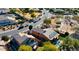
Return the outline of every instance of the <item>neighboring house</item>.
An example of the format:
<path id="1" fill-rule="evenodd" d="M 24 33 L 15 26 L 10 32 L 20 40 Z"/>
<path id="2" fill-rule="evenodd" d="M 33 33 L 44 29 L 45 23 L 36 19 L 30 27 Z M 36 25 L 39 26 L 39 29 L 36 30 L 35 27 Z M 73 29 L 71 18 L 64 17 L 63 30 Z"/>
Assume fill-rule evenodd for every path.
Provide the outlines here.
<path id="1" fill-rule="evenodd" d="M 17 51 L 20 45 L 24 44 L 27 45 L 31 46 L 33 49 L 34 45 L 38 45 L 38 43 L 39 42 L 35 41 L 35 39 L 27 37 L 26 35 L 14 34 L 16 35 L 11 36 L 13 37 L 12 41 L 8 44 L 10 46 L 7 46 L 11 49 L 9 50 L 16 51 Z"/>
<path id="2" fill-rule="evenodd" d="M 6 13 L 10 11 L 8 8 L 0 8 L 0 13 Z"/>
<path id="3" fill-rule="evenodd" d="M 6 26 L 4 25 L 14 24 L 15 22 L 15 18 L 16 16 L 12 14 L 7 14 L 3 15 L 0 15 L 0 26 Z"/>
<path id="4" fill-rule="evenodd" d="M 72 37 L 76 39 L 79 39 L 79 31 L 75 31 L 75 33 L 71 34 L 71 38 Z"/>
<path id="5" fill-rule="evenodd" d="M 42 42 L 46 41 L 47 40 L 53 40 L 54 38 L 58 38 L 59 34 L 52 29 L 50 28 L 44 29 L 34 28 L 36 29 L 32 29 L 31 34 Z"/>
<path id="6" fill-rule="evenodd" d="M 70 34 L 74 33 L 75 32 L 74 28 L 79 25 L 78 24 L 76 21 L 75 21 L 71 19 L 64 19 L 61 23 L 61 25 L 59 29 L 60 33 L 61 33 L 65 34 L 63 33 L 68 32 Z"/>

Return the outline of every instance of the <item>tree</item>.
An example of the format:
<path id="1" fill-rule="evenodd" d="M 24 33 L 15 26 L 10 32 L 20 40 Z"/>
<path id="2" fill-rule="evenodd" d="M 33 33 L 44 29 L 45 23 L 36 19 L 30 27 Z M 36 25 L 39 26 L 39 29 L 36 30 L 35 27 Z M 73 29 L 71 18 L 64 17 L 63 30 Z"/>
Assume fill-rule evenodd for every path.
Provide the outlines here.
<path id="1" fill-rule="evenodd" d="M 16 9 L 14 8 L 10 8 L 10 12 L 13 13 L 17 12 L 16 11 Z"/>
<path id="2" fill-rule="evenodd" d="M 47 25 L 51 24 L 51 19 L 46 19 L 45 18 L 44 23 Z"/>
<path id="3" fill-rule="evenodd" d="M 74 46 L 78 51 L 79 49 L 79 40 L 75 39 L 77 40 L 74 40 Z"/>
<path id="4" fill-rule="evenodd" d="M 18 50 L 21 51 L 32 51 L 32 47 L 27 45 L 21 45 Z"/>
<path id="5" fill-rule="evenodd" d="M 67 32 L 65 32 L 65 36 L 68 36 L 70 34 Z"/>
<path id="6" fill-rule="evenodd" d="M 31 17 L 34 18 L 37 16 L 33 13 L 35 12 L 32 12 Z"/>
<path id="7" fill-rule="evenodd" d="M 79 22 L 79 16 L 76 15 L 71 18 Z"/>
<path id="8" fill-rule="evenodd" d="M 47 51 L 57 51 L 58 50 L 55 45 L 44 45 L 44 49 L 42 50 Z"/>
<path id="9" fill-rule="evenodd" d="M 64 11 L 57 11 L 54 13 L 58 14 L 62 14 L 60 15 L 64 14 Z"/>
<path id="10" fill-rule="evenodd" d="M 29 13 L 33 13 L 36 12 L 34 9 L 31 9 Z"/>
<path id="11" fill-rule="evenodd" d="M 60 37 L 66 37 L 70 34 L 67 32 L 65 32 L 65 34 L 60 33 Z"/>
<path id="12" fill-rule="evenodd" d="M 31 24 L 29 27 L 29 29 L 30 31 L 33 27 Z"/>
<path id="13" fill-rule="evenodd" d="M 60 47 L 60 50 L 64 50 L 68 51 L 75 50 L 79 50 L 79 40 L 72 38 L 70 38 L 69 36 L 63 39 L 63 43 Z"/>
<path id="14" fill-rule="evenodd" d="M 25 13 L 29 12 L 30 11 L 29 8 L 20 8 L 21 11 Z"/>
<path id="15" fill-rule="evenodd" d="M 5 28 L 3 26 L 2 30 L 5 31 Z"/>
<path id="16" fill-rule="evenodd" d="M 72 18 L 69 16 L 65 16 L 65 19 L 69 19 L 68 20 Z"/>
<path id="17" fill-rule="evenodd" d="M 7 36 L 2 36 L 2 40 L 7 41 L 9 40 L 9 37 Z"/>
<path id="18" fill-rule="evenodd" d="M 54 10 L 53 9 L 49 9 L 49 12 L 54 12 Z"/>

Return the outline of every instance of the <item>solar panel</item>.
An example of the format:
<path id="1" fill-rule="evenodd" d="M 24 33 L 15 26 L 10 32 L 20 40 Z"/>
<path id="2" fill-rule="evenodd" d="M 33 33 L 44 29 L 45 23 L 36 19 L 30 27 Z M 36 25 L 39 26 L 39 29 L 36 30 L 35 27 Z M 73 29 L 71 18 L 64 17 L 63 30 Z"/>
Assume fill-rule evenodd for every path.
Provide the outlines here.
<path id="1" fill-rule="evenodd" d="M 49 36 L 49 38 L 50 38 L 54 37 L 57 33 L 56 32 L 52 32 Z"/>

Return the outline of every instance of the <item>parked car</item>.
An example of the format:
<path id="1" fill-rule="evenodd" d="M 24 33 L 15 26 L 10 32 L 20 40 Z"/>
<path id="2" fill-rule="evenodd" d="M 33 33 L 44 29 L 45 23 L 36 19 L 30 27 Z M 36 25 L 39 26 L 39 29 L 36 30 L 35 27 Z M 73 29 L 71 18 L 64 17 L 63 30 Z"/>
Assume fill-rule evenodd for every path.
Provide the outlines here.
<path id="1" fill-rule="evenodd" d="M 33 21 L 33 23 L 36 23 L 38 21 Z"/>
<path id="2" fill-rule="evenodd" d="M 26 28 L 28 25 L 25 25 Z"/>
<path id="3" fill-rule="evenodd" d="M 17 29 L 19 30 L 25 27 L 23 26 L 21 26 Z"/>

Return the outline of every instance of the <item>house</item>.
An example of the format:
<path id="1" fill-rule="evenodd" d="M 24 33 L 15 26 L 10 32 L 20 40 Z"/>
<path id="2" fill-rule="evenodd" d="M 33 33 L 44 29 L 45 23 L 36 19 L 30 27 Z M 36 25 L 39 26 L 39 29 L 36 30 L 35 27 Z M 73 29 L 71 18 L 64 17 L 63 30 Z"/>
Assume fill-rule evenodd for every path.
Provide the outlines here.
<path id="1" fill-rule="evenodd" d="M 3 26 L 16 23 L 15 20 L 15 15 L 11 14 L 7 14 L 3 15 L 0 15 L 0 26 Z"/>
<path id="2" fill-rule="evenodd" d="M 9 47 L 9 50 L 16 51 L 18 50 L 19 46 L 23 44 L 31 46 L 33 49 L 35 45 L 36 47 L 38 44 L 38 42 L 32 37 L 29 38 L 29 37 L 21 33 L 18 34 L 16 34 L 12 36 L 13 39 L 11 41 L 7 46 Z"/>
<path id="3" fill-rule="evenodd" d="M 52 29 L 53 28 L 42 29 L 38 28 L 34 28 L 33 30 L 32 28 L 31 34 L 42 42 L 49 40 L 53 40 L 54 38 L 58 38 L 59 34 Z"/>
<path id="4" fill-rule="evenodd" d="M 64 19 L 61 23 L 61 25 L 59 29 L 59 32 L 63 34 L 65 34 L 65 32 L 69 32 L 67 33 L 71 34 L 75 32 L 74 27 L 75 29 L 78 25 L 77 21 L 75 21 L 72 19 Z"/>
<path id="5" fill-rule="evenodd" d="M 52 29 L 53 28 L 47 28 L 49 29 L 44 29 L 44 33 L 43 33 L 49 40 L 53 40 L 54 38 L 58 38 L 59 34 Z"/>
<path id="6" fill-rule="evenodd" d="M 0 15 L 2 13 L 6 13 L 10 11 L 7 7 L 7 9 L 5 8 L 0 8 Z"/>

